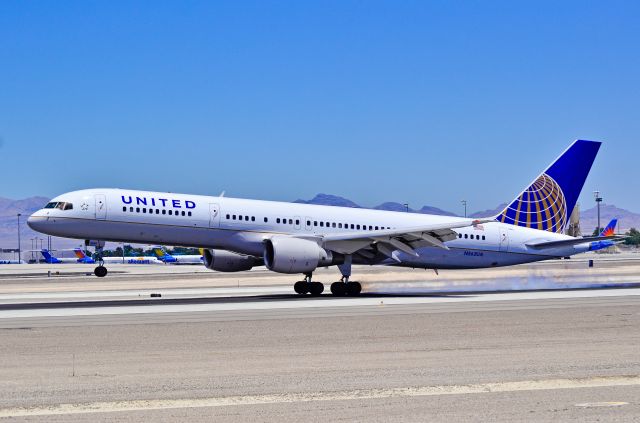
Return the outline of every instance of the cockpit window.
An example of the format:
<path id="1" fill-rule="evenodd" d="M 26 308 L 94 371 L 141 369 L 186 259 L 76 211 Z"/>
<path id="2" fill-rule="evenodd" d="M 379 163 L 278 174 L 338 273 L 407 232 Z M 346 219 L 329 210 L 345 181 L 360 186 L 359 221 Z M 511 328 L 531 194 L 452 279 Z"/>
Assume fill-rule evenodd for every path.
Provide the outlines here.
<path id="1" fill-rule="evenodd" d="M 44 206 L 45 209 L 53 209 L 55 208 L 61 210 L 72 210 L 73 208 L 73 204 L 68 202 L 50 202 Z"/>

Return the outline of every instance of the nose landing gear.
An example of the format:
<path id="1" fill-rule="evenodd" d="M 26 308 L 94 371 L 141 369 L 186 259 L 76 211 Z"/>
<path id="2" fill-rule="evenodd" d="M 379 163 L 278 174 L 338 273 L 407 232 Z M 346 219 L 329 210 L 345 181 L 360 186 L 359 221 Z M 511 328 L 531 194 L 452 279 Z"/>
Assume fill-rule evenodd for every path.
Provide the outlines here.
<path id="1" fill-rule="evenodd" d="M 107 268 L 102 265 L 98 265 L 94 270 L 94 272 L 95 276 L 100 277 L 105 277 L 107 274 L 108 273 Z"/>
<path id="2" fill-rule="evenodd" d="M 94 275 L 98 277 L 105 277 L 108 272 L 106 267 L 104 267 L 104 262 L 102 254 L 103 254 L 104 242 L 102 241 L 97 241 L 95 244 L 95 249 L 94 260 L 98 265 L 94 270 Z M 91 242 L 87 240 L 84 245 L 88 246 Z"/>

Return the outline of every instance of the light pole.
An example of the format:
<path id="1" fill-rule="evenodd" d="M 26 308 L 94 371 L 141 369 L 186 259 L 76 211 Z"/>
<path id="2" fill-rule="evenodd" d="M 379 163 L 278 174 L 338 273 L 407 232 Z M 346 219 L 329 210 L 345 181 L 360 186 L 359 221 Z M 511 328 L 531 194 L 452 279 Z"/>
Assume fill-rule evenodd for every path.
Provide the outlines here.
<path id="1" fill-rule="evenodd" d="M 19 213 L 17 214 L 18 226 L 17 225 L 18 233 L 18 263 L 20 263 L 21 257 L 21 244 L 20 225 L 20 221 L 21 213 Z"/>
<path id="2" fill-rule="evenodd" d="M 596 190 L 595 192 L 594 190 L 594 197 L 597 204 L 597 229 L 596 233 L 599 234 L 601 231 L 600 210 L 600 203 L 601 203 L 603 199 L 600 194 L 600 191 Z"/>
<path id="3" fill-rule="evenodd" d="M 461 200 L 461 202 L 464 207 L 464 216 L 466 219 L 467 215 L 467 200 Z"/>

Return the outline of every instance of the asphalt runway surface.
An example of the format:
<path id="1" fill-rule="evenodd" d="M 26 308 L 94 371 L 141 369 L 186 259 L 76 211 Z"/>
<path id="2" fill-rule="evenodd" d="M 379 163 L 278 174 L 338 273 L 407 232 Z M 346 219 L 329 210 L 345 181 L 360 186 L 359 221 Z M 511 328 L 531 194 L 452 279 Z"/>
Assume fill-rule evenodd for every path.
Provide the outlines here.
<path id="1" fill-rule="evenodd" d="M 14 421 L 301 421 L 640 421 L 640 296 L 638 262 L 597 265 L 595 271 L 579 264 L 554 263 L 505 271 L 448 273 L 436 284 L 431 274 L 397 271 L 397 279 L 403 282 L 397 292 L 392 292 L 394 270 L 363 271 L 370 293 L 357 298 L 303 297 L 291 294 L 291 278 L 255 272 L 236 283 L 229 276 L 186 269 L 134 270 L 120 268 L 113 279 L 97 280 L 72 267 L 62 269 L 59 279 L 45 278 L 37 271 L 0 273 L 0 419 Z M 503 290 L 493 289 L 497 283 L 473 285 L 474 273 L 477 280 L 499 280 Z M 530 289 L 517 289 L 525 279 Z M 540 285 L 541 275 L 553 283 Z"/>

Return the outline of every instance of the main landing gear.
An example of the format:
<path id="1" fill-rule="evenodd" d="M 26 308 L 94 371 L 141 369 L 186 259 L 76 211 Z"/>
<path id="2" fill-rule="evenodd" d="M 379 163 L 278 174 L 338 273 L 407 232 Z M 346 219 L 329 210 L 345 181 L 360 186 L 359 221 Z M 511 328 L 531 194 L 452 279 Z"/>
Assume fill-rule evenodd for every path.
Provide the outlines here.
<path id="1" fill-rule="evenodd" d="M 324 290 L 324 285 L 319 282 L 311 282 L 312 274 L 308 272 L 305 276 L 305 280 L 296 282 L 294 285 L 294 291 L 299 294 L 303 295 L 308 293 L 313 296 L 317 296 L 321 295 Z"/>
<path id="2" fill-rule="evenodd" d="M 362 287 L 359 282 L 352 282 L 348 281 L 348 277 L 344 277 L 339 281 L 331 284 L 330 289 L 333 295 L 338 296 L 343 296 L 347 295 L 352 296 L 356 296 L 361 293 Z"/>
<path id="3" fill-rule="evenodd" d="M 332 283 L 330 288 L 331 292 L 334 296 L 356 296 L 360 294 L 362 289 L 360 282 L 352 282 L 348 281 L 348 278 L 343 278 L 339 281 Z M 296 282 L 294 285 L 294 291 L 299 295 L 311 294 L 311 296 L 320 296 L 324 291 L 324 285 L 319 282 L 313 282 L 310 280 L 310 276 L 306 276 L 305 280 Z"/>

